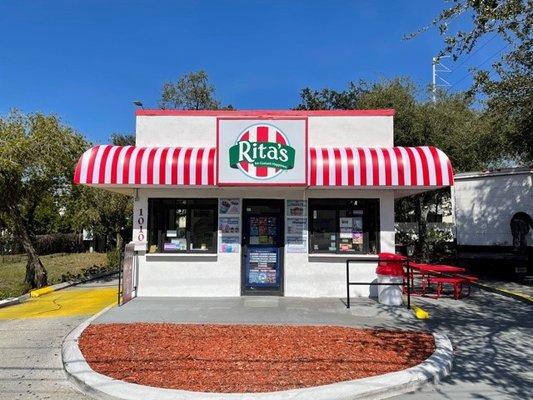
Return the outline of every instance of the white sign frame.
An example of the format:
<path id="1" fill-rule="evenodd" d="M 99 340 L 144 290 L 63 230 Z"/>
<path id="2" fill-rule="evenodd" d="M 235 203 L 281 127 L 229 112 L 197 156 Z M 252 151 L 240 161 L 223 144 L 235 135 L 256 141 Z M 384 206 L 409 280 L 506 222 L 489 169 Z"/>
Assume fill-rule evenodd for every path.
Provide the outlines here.
<path id="1" fill-rule="evenodd" d="M 217 117 L 217 186 L 307 186 L 308 162 L 308 117 L 273 117 L 267 118 L 244 116 L 242 117 Z M 295 154 L 294 167 L 276 175 L 270 178 L 262 179 L 249 176 L 236 168 L 231 168 L 229 154 L 230 148 L 236 144 L 239 137 L 248 128 L 256 125 L 268 125 L 275 128 L 285 136 L 290 147 L 294 148 Z"/>

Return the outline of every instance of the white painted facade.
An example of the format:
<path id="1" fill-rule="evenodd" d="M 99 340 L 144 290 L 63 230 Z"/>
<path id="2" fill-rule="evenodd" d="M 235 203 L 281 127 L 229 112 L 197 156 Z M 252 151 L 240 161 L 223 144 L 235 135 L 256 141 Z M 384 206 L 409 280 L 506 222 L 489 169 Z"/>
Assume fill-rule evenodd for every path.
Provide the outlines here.
<path id="1" fill-rule="evenodd" d="M 241 253 L 193 254 L 151 254 L 141 251 L 138 257 L 137 283 L 139 296 L 241 296 Z M 304 187 L 195 187 L 166 187 L 136 189 L 134 213 L 134 239 L 141 233 L 147 238 L 148 198 L 235 198 L 242 199 L 260 198 L 305 200 L 311 198 L 373 198 L 380 200 L 380 252 L 394 252 L 394 197 L 398 195 L 398 190 L 350 189 L 343 188 L 311 189 Z M 345 262 L 346 258 L 357 258 L 357 255 L 289 253 L 284 249 L 284 295 L 308 297 L 345 297 Z M 309 115 L 308 120 L 308 146 L 373 146 L 382 147 L 393 146 L 393 116 L 331 116 Z M 174 146 L 215 147 L 217 143 L 217 115 L 138 115 L 136 122 L 136 146 Z M 376 263 L 352 266 L 352 280 L 371 281 L 376 279 L 375 269 Z M 352 295 L 369 297 L 371 286 L 354 286 L 351 290 Z M 259 111 L 255 117 L 263 118 Z M 139 220 L 144 221 L 144 227 L 139 224 Z M 255 118 L 247 114 L 250 119 Z"/>
<path id="2" fill-rule="evenodd" d="M 308 146 L 326 147 L 331 146 L 388 147 L 393 146 L 393 116 L 308 116 Z M 157 115 L 153 116 L 145 115 L 139 115 L 136 119 L 136 146 L 186 146 L 203 147 L 216 146 L 216 138 L 217 116 L 202 116 Z M 259 113 L 254 117 L 261 118 L 261 114 Z"/>
<path id="3" fill-rule="evenodd" d="M 510 226 L 510 220 L 515 213 L 522 211 L 533 217 L 533 168 L 519 168 L 485 173 L 468 173 L 456 174 L 454 187 L 452 187 L 452 198 L 454 204 L 457 244 L 461 246 L 512 246 L 512 236 Z M 533 246 L 533 231 L 530 231 L 527 240 L 529 246 Z"/>

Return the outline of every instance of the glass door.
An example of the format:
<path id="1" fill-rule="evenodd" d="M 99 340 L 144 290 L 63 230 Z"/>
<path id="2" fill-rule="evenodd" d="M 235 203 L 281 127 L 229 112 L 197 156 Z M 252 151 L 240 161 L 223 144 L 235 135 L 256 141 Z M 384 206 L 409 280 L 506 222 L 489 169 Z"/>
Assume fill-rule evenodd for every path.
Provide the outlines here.
<path id="1" fill-rule="evenodd" d="M 260 199 L 243 199 L 243 219 L 242 242 L 243 248 L 242 271 L 242 283 L 241 290 L 242 294 L 277 295 L 283 295 L 283 257 L 284 235 L 284 200 Z"/>

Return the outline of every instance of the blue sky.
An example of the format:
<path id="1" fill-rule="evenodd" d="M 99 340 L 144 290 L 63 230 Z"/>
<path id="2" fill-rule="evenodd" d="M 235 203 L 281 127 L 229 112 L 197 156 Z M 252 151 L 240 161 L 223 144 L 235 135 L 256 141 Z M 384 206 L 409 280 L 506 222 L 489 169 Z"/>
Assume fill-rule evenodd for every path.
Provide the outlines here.
<path id="1" fill-rule="evenodd" d="M 442 42 L 434 31 L 410 41 L 402 40 L 403 36 L 428 23 L 446 5 L 442 0 L 320 1 L 183 1 L 3 0 L 0 4 L 0 115 L 4 115 L 14 106 L 26 112 L 39 111 L 56 114 L 95 143 L 106 143 L 112 132 L 134 132 L 133 100 L 141 99 L 147 108 L 156 108 L 162 84 L 190 71 L 203 69 L 207 71 L 221 101 L 240 109 L 281 109 L 295 107 L 299 92 L 305 86 L 343 88 L 348 81 L 362 79 L 371 81 L 398 76 L 408 76 L 423 87 L 431 81 L 431 59 L 439 50 Z M 465 89 L 469 85 L 468 67 L 485 62 L 498 48 L 497 40 L 493 40 L 462 64 L 462 60 L 454 64 L 460 68 L 448 75 L 453 90 Z"/>

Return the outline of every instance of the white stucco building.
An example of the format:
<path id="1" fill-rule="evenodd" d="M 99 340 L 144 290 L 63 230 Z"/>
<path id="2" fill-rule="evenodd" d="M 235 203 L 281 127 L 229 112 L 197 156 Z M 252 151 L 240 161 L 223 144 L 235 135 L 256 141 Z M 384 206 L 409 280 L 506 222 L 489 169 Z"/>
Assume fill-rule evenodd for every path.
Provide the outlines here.
<path id="1" fill-rule="evenodd" d="M 138 253 L 136 284 L 138 296 L 234 296 L 260 294 L 310 297 L 327 296 L 342 297 L 345 293 L 345 259 L 374 256 L 381 252 L 394 252 L 394 198 L 453 184 L 453 173 L 449 160 L 440 150 L 430 147 L 406 148 L 393 147 L 393 110 L 303 111 L 214 111 L 138 110 L 136 116 L 136 147 L 97 146 L 84 153 L 76 167 L 75 182 L 134 195 L 134 239 Z M 375 262 L 368 262 L 353 269 L 352 279 L 371 282 L 375 277 Z M 353 287 L 353 295 L 369 296 L 369 286 Z"/>

